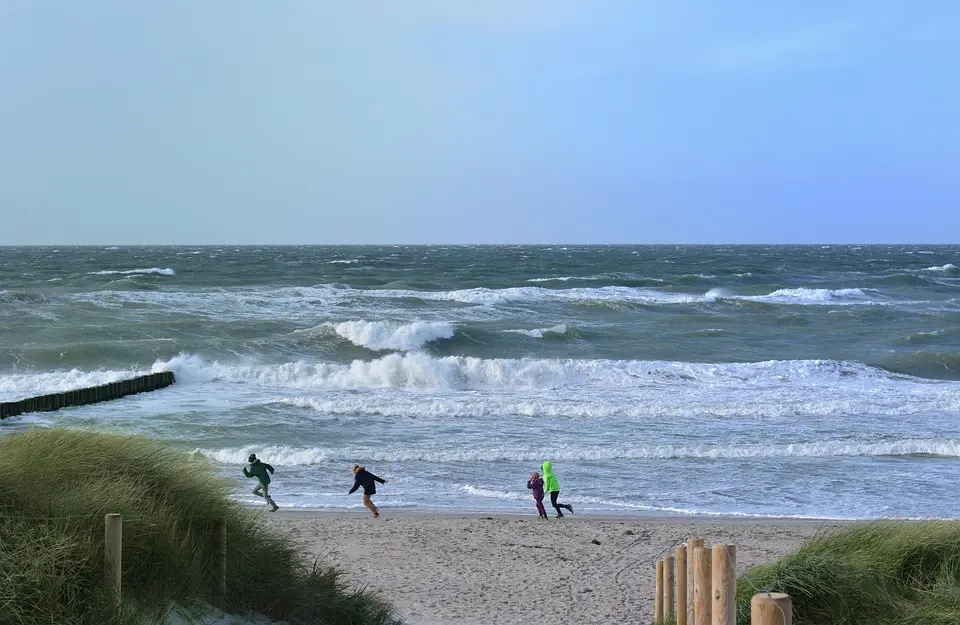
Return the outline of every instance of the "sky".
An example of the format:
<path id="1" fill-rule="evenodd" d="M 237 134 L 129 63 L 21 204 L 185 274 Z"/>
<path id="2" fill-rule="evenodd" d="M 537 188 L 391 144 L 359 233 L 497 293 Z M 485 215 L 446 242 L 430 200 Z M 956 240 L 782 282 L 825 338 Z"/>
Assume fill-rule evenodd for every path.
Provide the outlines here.
<path id="1" fill-rule="evenodd" d="M 0 245 L 482 243 L 960 243 L 960 4 L 954 0 L 763 1 L 723 0 L 416 0 L 374 2 L 190 0 L 139 3 L 126 0 L 6 0 L 0 4 Z"/>

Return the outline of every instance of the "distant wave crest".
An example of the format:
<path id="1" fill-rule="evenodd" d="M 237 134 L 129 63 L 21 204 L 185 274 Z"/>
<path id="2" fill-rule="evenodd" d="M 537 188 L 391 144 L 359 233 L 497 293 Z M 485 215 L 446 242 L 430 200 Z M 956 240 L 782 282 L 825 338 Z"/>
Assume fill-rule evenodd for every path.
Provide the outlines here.
<path id="1" fill-rule="evenodd" d="M 152 275 L 175 276 L 176 274 L 172 268 L 149 268 L 126 270 L 106 270 L 94 272 L 88 272 L 88 275 Z"/>

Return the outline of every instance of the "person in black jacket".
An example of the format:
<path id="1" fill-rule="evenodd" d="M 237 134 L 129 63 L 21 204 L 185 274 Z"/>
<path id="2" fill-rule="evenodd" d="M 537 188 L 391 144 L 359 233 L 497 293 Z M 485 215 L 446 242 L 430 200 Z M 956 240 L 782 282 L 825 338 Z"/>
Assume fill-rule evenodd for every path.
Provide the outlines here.
<path id="1" fill-rule="evenodd" d="M 379 511 L 370 498 L 372 495 L 376 494 L 376 490 L 375 481 L 385 485 L 385 480 L 369 472 L 363 467 L 359 465 L 354 465 L 353 469 L 353 473 L 355 477 L 355 482 L 348 494 L 353 493 L 362 486 L 364 490 L 363 497 L 363 504 L 372 512 L 373 518 L 379 518 Z"/>

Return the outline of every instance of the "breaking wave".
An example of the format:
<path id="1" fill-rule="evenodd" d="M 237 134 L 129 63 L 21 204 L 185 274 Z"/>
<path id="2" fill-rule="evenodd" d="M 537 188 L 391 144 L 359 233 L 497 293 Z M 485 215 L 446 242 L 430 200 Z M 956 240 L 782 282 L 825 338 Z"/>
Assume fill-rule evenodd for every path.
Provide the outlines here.
<path id="1" fill-rule="evenodd" d="M 357 461 L 372 463 L 424 462 L 429 463 L 509 462 L 540 463 L 547 459 L 557 461 L 664 460 L 697 459 L 723 460 L 728 459 L 863 457 L 928 456 L 950 458 L 960 457 L 960 440 L 944 439 L 909 439 L 883 442 L 821 441 L 781 445 L 769 444 L 730 446 L 600 446 L 549 448 L 533 451 L 526 447 L 494 447 L 483 449 L 445 448 L 416 448 L 408 447 L 392 449 L 366 448 L 301 448 L 289 446 L 248 446 L 217 449 L 195 449 L 194 453 L 223 464 L 243 464 L 252 452 L 273 464 L 281 466 L 307 466 L 325 463 L 347 463 Z"/>

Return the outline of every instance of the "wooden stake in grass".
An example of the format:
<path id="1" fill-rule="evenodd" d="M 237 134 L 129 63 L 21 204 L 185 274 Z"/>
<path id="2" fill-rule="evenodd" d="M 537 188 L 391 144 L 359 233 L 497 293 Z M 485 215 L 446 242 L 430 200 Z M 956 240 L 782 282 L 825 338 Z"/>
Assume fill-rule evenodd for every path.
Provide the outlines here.
<path id="1" fill-rule="evenodd" d="M 712 625 L 736 625 L 736 583 L 735 578 L 736 556 L 736 546 L 732 544 L 721 544 L 712 546 L 712 588 L 713 592 L 712 613 Z"/>
<path id="2" fill-rule="evenodd" d="M 227 579 L 227 524 L 225 519 L 218 520 L 219 550 L 219 562 L 220 566 L 218 583 L 220 594 L 220 609 L 226 611 Z"/>
<path id="3" fill-rule="evenodd" d="M 711 552 L 703 547 L 695 547 L 693 554 L 693 564 L 694 576 L 693 580 L 694 594 L 694 612 L 693 625 L 711 625 L 712 589 L 711 560 Z"/>
<path id="4" fill-rule="evenodd" d="M 675 581 L 674 577 L 675 571 L 675 560 L 674 556 L 667 556 L 664 561 L 664 597 L 663 599 L 665 618 L 669 619 L 675 615 L 675 606 L 674 602 L 675 598 Z"/>
<path id="5" fill-rule="evenodd" d="M 662 560 L 658 560 L 656 564 L 655 600 L 654 617 L 654 623 L 660 623 L 663 619 L 663 589 L 664 563 Z"/>
<path id="6" fill-rule="evenodd" d="M 789 595 L 781 593 L 761 593 L 753 596 L 751 603 L 751 625 L 792 625 L 792 601 Z"/>
<path id="7" fill-rule="evenodd" d="M 108 593 L 114 606 L 119 609 L 121 605 L 122 525 L 121 514 L 110 513 L 105 516 L 104 571 L 105 583 Z"/>
<path id="8" fill-rule="evenodd" d="M 676 625 L 687 625 L 687 550 L 686 545 L 678 545 L 675 550 L 676 574 Z"/>

